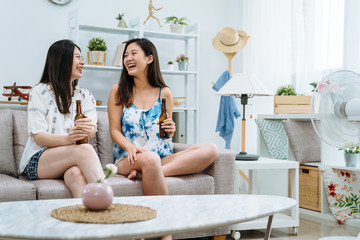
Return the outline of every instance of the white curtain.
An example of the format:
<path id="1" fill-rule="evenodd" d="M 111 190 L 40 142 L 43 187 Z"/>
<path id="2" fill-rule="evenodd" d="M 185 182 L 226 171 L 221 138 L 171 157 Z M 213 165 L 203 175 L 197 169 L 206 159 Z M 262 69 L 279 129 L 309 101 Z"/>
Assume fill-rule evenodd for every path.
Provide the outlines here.
<path id="1" fill-rule="evenodd" d="M 244 29 L 250 37 L 246 46 L 243 51 L 243 56 L 244 72 L 249 73 L 254 73 L 260 80 L 264 82 L 267 87 L 271 92 L 275 92 L 277 87 L 283 83 L 291 81 L 291 53 L 292 49 L 291 38 L 291 1 L 285 0 L 275 0 L 271 1 L 265 0 L 243 0 L 243 17 Z"/>
<path id="2" fill-rule="evenodd" d="M 309 95 L 311 91 L 310 82 L 317 82 L 330 72 L 343 67 L 344 45 L 344 14 L 345 0 L 274 0 L 270 1 L 266 0 L 243 0 L 243 16 L 244 30 L 251 36 L 244 51 L 244 72 L 248 72 L 255 73 L 266 85 L 274 94 L 277 88 L 284 84 L 290 84 L 294 85 L 298 94 L 304 94 Z"/>
<path id="3" fill-rule="evenodd" d="M 345 11 L 345 17 L 344 40 L 344 68 L 350 70 L 360 73 L 360 30 L 359 32 L 360 26 L 360 0 L 346 0 Z"/>

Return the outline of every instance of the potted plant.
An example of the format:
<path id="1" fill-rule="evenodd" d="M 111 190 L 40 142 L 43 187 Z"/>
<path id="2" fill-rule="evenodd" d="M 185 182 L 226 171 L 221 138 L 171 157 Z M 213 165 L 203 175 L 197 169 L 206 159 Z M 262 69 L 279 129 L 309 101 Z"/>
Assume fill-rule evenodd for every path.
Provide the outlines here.
<path id="1" fill-rule="evenodd" d="M 294 87 L 291 85 L 284 85 L 280 86 L 277 90 L 276 95 L 281 96 L 292 96 L 292 95 L 296 96 L 297 94 Z"/>
<path id="2" fill-rule="evenodd" d="M 280 113 L 287 114 L 293 114 L 308 113 L 310 112 L 311 96 L 303 96 L 297 95 L 295 88 L 292 85 L 286 84 L 284 85 L 283 85 L 278 88 L 274 97 L 274 113 L 276 114 Z"/>
<path id="3" fill-rule="evenodd" d="M 124 17 L 124 13 L 119 13 L 117 17 L 116 18 L 118 21 L 119 19 L 119 22 L 117 26 L 118 27 L 124 28 L 128 28 L 127 24 L 123 17 Z"/>
<path id="4" fill-rule="evenodd" d="M 95 38 L 94 36 L 89 42 L 87 48 L 88 46 L 89 51 L 87 55 L 88 59 L 88 64 L 91 65 L 106 65 L 106 55 L 105 51 L 107 50 L 107 46 L 105 40 L 99 37 Z"/>
<path id="5" fill-rule="evenodd" d="M 346 148 L 341 148 L 338 150 L 343 150 L 344 152 L 345 166 L 348 167 L 358 167 L 359 165 L 359 145 L 354 144 L 356 143 L 352 143 L 350 144 L 346 144 L 350 147 Z"/>
<path id="6" fill-rule="evenodd" d="M 178 57 L 177 55 L 176 62 L 178 62 L 178 67 L 180 71 L 187 71 L 188 69 L 188 63 L 189 57 L 184 54 L 180 54 Z"/>
<path id="7" fill-rule="evenodd" d="M 168 64 L 168 70 L 174 70 L 174 65 L 172 61 L 169 61 Z"/>
<path id="8" fill-rule="evenodd" d="M 188 25 L 189 20 L 186 17 L 178 18 L 175 16 L 170 16 L 165 18 L 167 24 L 171 24 L 170 27 L 171 32 L 176 33 L 181 33 L 183 28 L 183 25 Z"/>

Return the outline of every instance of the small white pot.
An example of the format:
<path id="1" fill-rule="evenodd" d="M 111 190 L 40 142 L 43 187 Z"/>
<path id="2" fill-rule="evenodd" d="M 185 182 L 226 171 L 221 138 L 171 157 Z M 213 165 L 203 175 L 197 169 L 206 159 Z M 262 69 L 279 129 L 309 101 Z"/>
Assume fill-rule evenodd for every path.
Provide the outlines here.
<path id="1" fill-rule="evenodd" d="M 103 51 L 90 51 L 92 52 L 88 52 L 88 64 L 93 65 L 106 65 L 106 53 Z"/>
<path id="2" fill-rule="evenodd" d="M 172 70 L 170 71 L 174 70 L 174 64 L 168 64 L 168 70 Z"/>
<path id="3" fill-rule="evenodd" d="M 176 33 L 182 33 L 183 27 L 183 25 L 179 24 L 171 24 L 170 27 L 171 32 Z"/>
<path id="4" fill-rule="evenodd" d="M 347 167 L 358 167 L 359 165 L 359 154 L 357 153 L 349 154 L 351 153 L 344 153 L 345 165 Z"/>
<path id="5" fill-rule="evenodd" d="M 178 62 L 178 67 L 180 71 L 187 71 L 188 69 L 188 62 Z"/>
<path id="6" fill-rule="evenodd" d="M 119 20 L 119 22 L 117 26 L 117 27 L 124 28 L 128 28 L 126 21 L 124 19 L 120 19 L 122 20 Z"/>

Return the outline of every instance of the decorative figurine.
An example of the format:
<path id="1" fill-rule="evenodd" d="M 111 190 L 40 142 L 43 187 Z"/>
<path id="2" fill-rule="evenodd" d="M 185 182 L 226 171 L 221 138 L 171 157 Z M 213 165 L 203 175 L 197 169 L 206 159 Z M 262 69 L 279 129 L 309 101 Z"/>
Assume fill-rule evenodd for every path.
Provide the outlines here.
<path id="1" fill-rule="evenodd" d="M 149 0 L 148 8 L 149 12 L 149 16 L 146 19 L 143 24 L 145 24 L 150 18 L 151 17 L 155 19 L 158 23 L 161 28 L 162 26 L 158 18 L 156 18 L 153 14 L 153 10 L 158 11 L 162 9 L 162 7 L 157 9 L 153 6 L 152 1 L 153 3 L 153 0 Z"/>
<path id="2" fill-rule="evenodd" d="M 29 95 L 30 89 L 31 91 L 31 86 L 16 86 L 16 82 L 13 82 L 15 83 L 11 86 L 3 86 L 4 90 L 3 96 L 8 97 L 8 101 L 12 101 L 12 97 L 18 97 L 18 101 L 22 101 L 23 100 L 28 101 Z"/>

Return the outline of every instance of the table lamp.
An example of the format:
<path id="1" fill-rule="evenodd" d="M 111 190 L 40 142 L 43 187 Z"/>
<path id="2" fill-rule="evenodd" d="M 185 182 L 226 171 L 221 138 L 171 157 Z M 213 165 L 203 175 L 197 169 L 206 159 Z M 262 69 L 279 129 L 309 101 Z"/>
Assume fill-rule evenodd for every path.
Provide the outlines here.
<path id="1" fill-rule="evenodd" d="M 245 106 L 248 102 L 248 99 L 254 96 L 268 96 L 272 95 L 256 77 L 252 74 L 239 73 L 235 73 L 232 77 L 217 93 L 218 95 L 229 96 L 234 96 L 240 99 L 243 106 L 242 123 L 241 148 L 241 152 L 236 155 L 236 160 L 253 161 L 258 160 L 259 156 L 251 154 L 247 154 L 245 150 L 245 139 L 246 125 L 245 110 Z"/>

